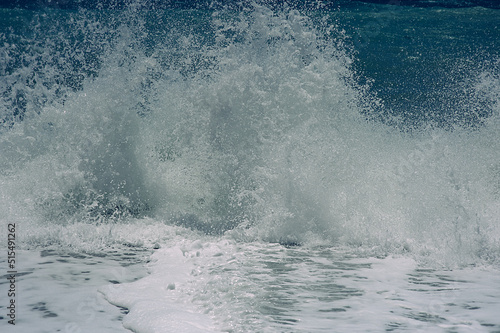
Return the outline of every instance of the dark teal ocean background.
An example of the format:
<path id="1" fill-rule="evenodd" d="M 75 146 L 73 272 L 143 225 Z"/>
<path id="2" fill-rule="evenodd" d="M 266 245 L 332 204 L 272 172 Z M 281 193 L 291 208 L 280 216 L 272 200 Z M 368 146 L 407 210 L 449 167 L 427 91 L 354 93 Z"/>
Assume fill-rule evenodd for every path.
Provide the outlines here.
<path id="1" fill-rule="evenodd" d="M 368 83 L 370 91 L 380 97 L 385 105 L 373 117 L 405 129 L 428 125 L 450 127 L 457 125 L 476 126 L 491 113 L 486 102 L 469 90 L 477 73 L 484 71 L 497 72 L 500 50 L 500 14 L 496 8 L 500 7 L 497 1 L 444 0 L 440 1 L 417 0 L 413 1 L 283 1 L 269 3 L 271 7 L 289 6 L 297 8 L 311 17 L 318 25 L 333 24 L 338 28 L 333 34 L 344 40 L 348 51 L 352 56 L 357 80 L 362 84 Z M 200 1 L 147 1 L 143 2 L 111 1 L 3 1 L 0 5 L 0 41 L 3 45 L 0 57 L 1 90 L 4 106 L 1 116 L 2 127 L 8 127 L 25 116 L 29 97 L 22 98 L 26 91 L 17 80 L 26 80 L 27 88 L 36 83 L 27 78 L 13 77 L 12 73 L 21 68 L 30 68 L 47 87 L 60 84 L 54 96 L 32 97 L 36 106 L 64 95 L 64 90 L 78 90 L 84 78 L 98 75 L 101 56 L 107 46 L 113 44 L 114 30 L 127 18 L 122 12 L 132 5 L 145 12 L 141 15 L 145 38 L 141 42 L 147 48 L 152 46 L 173 27 L 193 31 L 208 44 L 213 42 L 213 31 L 206 30 L 212 10 L 225 7 L 238 12 L 238 3 L 229 1 L 212 2 Z M 101 31 L 94 30 L 87 35 L 78 27 L 78 20 L 84 17 L 93 18 L 103 27 Z M 56 71 L 53 75 L 43 72 L 42 67 Z"/>

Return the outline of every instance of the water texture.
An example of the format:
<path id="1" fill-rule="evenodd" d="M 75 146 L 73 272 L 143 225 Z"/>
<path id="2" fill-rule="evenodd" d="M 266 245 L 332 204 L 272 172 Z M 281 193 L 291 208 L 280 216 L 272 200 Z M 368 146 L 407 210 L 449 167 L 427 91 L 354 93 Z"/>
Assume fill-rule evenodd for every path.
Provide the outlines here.
<path id="1" fill-rule="evenodd" d="M 438 331 L 460 327 L 499 328 L 490 309 L 482 319 L 472 315 L 468 325 L 445 313 L 449 310 L 456 318 L 477 308 L 495 309 L 487 300 L 495 294 L 494 275 L 500 261 L 500 128 L 499 13 L 492 1 L 442 1 L 237 2 L 59 1 L 16 2 L 0 6 L 0 222 L 17 224 L 17 247 L 30 253 L 78 253 L 84 256 L 106 256 L 113 247 L 156 251 L 161 264 L 151 265 L 151 286 L 131 284 L 123 299 L 101 289 L 110 302 L 129 309 L 143 301 L 137 290 L 154 296 L 170 260 L 179 263 L 191 278 L 176 274 L 165 288 L 178 294 L 166 306 L 179 302 L 190 308 L 171 317 L 185 319 L 178 328 L 190 331 L 192 322 L 201 331 L 247 332 L 252 325 L 273 331 L 327 331 L 332 321 L 348 315 L 340 331 L 363 327 L 357 317 L 364 311 L 373 311 L 360 303 L 385 301 L 397 318 L 369 319 L 367 324 L 383 330 L 410 330 L 419 327 Z M 469 294 L 429 310 L 420 303 L 424 294 L 438 299 L 447 290 L 464 290 L 467 283 L 445 269 L 471 269 L 471 283 L 485 290 L 475 306 Z M 164 329 L 161 313 L 142 318 L 138 307 L 123 319 L 125 327 L 142 333 Z M 403 297 L 373 285 L 379 266 L 399 272 L 395 278 Z M 43 299 L 32 304 L 44 310 L 48 303 Z M 492 279 L 481 280 L 480 269 L 485 269 Z M 214 292 L 235 307 L 218 303 Z M 206 317 L 186 315 L 204 309 Z M 198 248 L 206 262 L 196 262 Z"/>

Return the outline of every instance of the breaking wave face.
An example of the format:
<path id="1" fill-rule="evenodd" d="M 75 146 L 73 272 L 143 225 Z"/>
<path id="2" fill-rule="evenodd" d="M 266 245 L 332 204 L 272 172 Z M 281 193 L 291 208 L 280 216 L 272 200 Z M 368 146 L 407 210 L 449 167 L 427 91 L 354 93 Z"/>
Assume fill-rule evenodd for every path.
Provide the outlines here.
<path id="1" fill-rule="evenodd" d="M 339 29 L 285 6 L 276 10 L 257 3 L 236 9 L 167 11 L 149 11 L 136 4 L 125 10 L 16 11 L 35 28 L 25 33 L 2 35 L 2 126 L 0 136 L 0 220 L 21 225 L 23 242 L 28 247 L 57 244 L 86 250 L 130 238 L 120 227 L 134 223 L 132 230 L 152 228 L 151 221 L 232 237 L 239 241 L 258 240 L 290 244 L 346 246 L 371 255 L 408 252 L 422 260 L 457 263 L 498 262 L 500 255 L 500 156 L 499 79 L 498 62 L 470 76 L 466 98 L 457 93 L 458 104 L 477 120 L 478 110 L 488 110 L 489 116 L 473 126 L 435 126 L 429 123 L 412 130 L 390 127 L 391 119 L 379 120 L 385 104 L 371 93 L 369 87 L 356 83 L 360 74 L 351 69 L 355 51 Z"/>

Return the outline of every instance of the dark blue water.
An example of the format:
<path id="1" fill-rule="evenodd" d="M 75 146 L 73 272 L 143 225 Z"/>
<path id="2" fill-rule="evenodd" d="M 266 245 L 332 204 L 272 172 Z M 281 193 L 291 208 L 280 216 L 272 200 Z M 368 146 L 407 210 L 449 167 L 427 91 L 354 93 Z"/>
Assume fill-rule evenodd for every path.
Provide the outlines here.
<path id="1" fill-rule="evenodd" d="M 288 2 L 282 0 L 272 2 L 275 4 L 281 4 L 286 3 L 289 5 L 304 8 L 318 6 L 318 4 L 324 7 L 346 7 L 350 5 L 357 6 L 359 2 L 364 3 L 384 4 L 419 7 L 438 7 L 451 8 L 472 7 L 479 6 L 489 8 L 496 8 L 500 7 L 497 1 L 493 0 L 391 0 L 387 1 L 381 0 L 353 0 L 323 1 L 317 2 L 308 0 Z M 14 0 L 12 1 L 2 1 L 0 4 L 5 7 L 18 7 L 31 8 L 50 7 L 62 9 L 75 8 L 94 8 L 97 6 L 104 8 L 124 8 L 134 1 L 120 0 L 54 0 L 34 0 Z M 185 0 L 171 1 L 152 1 L 142 2 L 141 6 L 152 8 L 196 8 L 221 5 L 232 5 L 238 3 L 234 1 L 225 0 L 214 2 L 215 1 L 199 0 L 189 1 Z"/>
<path id="2" fill-rule="evenodd" d="M 353 39 L 356 61 L 355 65 L 363 76 L 373 80 L 372 88 L 386 103 L 387 109 L 381 112 L 403 117 L 403 121 L 420 125 L 430 122 L 450 127 L 455 124 L 474 125 L 490 114 L 487 102 L 470 92 L 469 88 L 475 74 L 483 70 L 497 70 L 499 49 L 499 15 L 497 11 L 479 7 L 463 8 L 415 7 L 378 4 L 374 5 L 367 4 L 350 11 L 339 10 L 338 22 Z"/>
<path id="3" fill-rule="evenodd" d="M 385 106 L 369 116 L 405 129 L 429 124 L 448 127 L 457 125 L 476 126 L 492 113 L 486 100 L 470 91 L 476 73 L 483 71 L 498 71 L 499 25 L 498 3 L 493 1 L 342 1 L 317 3 L 297 2 L 290 4 L 311 16 L 318 26 L 334 24 L 336 29 L 330 38 L 343 40 L 354 61 L 353 68 L 360 84 L 369 83 L 369 90 L 383 100 Z M 102 56 L 113 44 L 120 24 L 140 18 L 143 35 L 137 43 L 151 54 L 158 39 L 176 29 L 192 31 L 208 45 L 213 41 L 213 32 L 209 25 L 212 9 L 228 6 L 233 14 L 238 11 L 238 5 L 231 2 L 212 3 L 183 1 L 167 2 L 86 1 L 17 1 L 3 4 L 0 32 L 4 48 L 1 65 L 3 101 L 7 108 L 2 110 L 2 126 L 10 127 L 15 121 L 23 119 L 28 109 L 38 112 L 37 108 L 53 98 L 63 98 L 66 90 L 80 90 L 84 79 L 98 75 Z M 58 86 L 49 96 L 25 96 L 25 89 L 40 83 L 49 89 Z M 141 13 L 134 12 L 135 18 L 123 13 L 135 6 Z M 84 26 L 83 21 L 93 22 L 94 27 Z M 15 72 L 22 69 L 26 77 L 20 77 Z M 285 4 L 272 4 L 278 8 Z"/>

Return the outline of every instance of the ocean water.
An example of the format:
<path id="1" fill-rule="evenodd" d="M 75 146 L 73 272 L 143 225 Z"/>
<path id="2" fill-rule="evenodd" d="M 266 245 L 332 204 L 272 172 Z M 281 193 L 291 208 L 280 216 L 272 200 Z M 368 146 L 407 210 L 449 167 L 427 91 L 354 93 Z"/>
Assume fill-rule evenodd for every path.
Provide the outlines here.
<path id="1" fill-rule="evenodd" d="M 417 332 L 500 332 L 500 5 L 495 1 L 302 1 L 298 2 L 232 1 L 65 1 L 16 1 L 0 5 L 0 194 L 1 330 L 9 332 Z M 14 325 L 9 307 L 13 299 L 16 305 Z"/>

